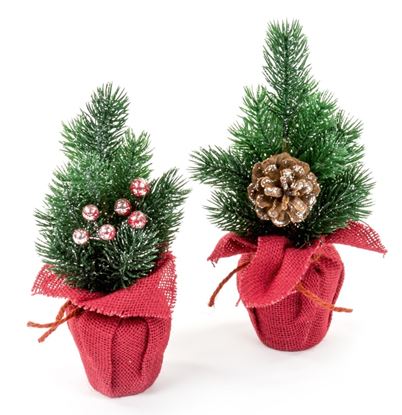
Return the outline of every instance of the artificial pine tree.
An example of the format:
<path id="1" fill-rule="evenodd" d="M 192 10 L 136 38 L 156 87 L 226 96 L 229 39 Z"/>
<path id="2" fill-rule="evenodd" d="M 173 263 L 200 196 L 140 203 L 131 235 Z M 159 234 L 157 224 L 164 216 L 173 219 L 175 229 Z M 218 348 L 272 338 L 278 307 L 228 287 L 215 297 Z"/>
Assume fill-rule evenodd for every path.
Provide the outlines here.
<path id="1" fill-rule="evenodd" d="M 60 311 L 55 322 L 43 325 L 32 323 L 28 325 L 50 329 L 40 338 L 41 342 L 63 322 L 67 321 L 80 352 L 89 380 L 95 389 L 109 396 L 120 396 L 141 392 L 153 383 L 159 372 L 170 332 L 171 311 L 175 300 L 175 275 L 174 258 L 168 250 L 182 218 L 181 207 L 188 192 L 176 169 L 172 169 L 155 179 L 151 179 L 151 153 L 148 133 L 142 132 L 138 136 L 126 126 L 129 102 L 125 91 L 108 84 L 97 89 L 86 108 L 72 121 L 63 125 L 63 148 L 68 160 L 66 165 L 56 170 L 43 210 L 37 210 L 36 215 L 41 234 L 37 247 L 46 264 L 38 275 L 32 292 L 69 299 Z"/>
<path id="2" fill-rule="evenodd" d="M 182 217 L 181 206 L 187 194 L 184 185 L 175 168 L 144 185 L 144 193 L 134 192 L 135 179 L 149 180 L 151 173 L 151 157 L 149 137 L 145 131 L 136 136 L 126 125 L 129 101 L 125 92 L 118 88 L 113 89 L 110 83 L 96 90 L 88 106 L 72 121 L 63 125 L 63 147 L 68 160 L 68 164 L 56 170 L 49 194 L 45 197 L 45 209 L 35 213 L 43 238 L 37 244 L 38 252 L 55 273 L 64 275 L 66 283 L 78 288 L 84 288 L 91 291 L 111 292 L 131 285 L 139 278 L 146 276 L 154 267 L 159 256 L 168 249 Z M 124 203 L 134 211 L 144 212 L 147 221 L 143 229 L 135 230 L 130 220 L 126 220 L 131 210 L 124 211 Z M 112 225 L 116 232 L 112 242 L 103 240 L 99 230 L 106 224 Z M 78 229 L 83 229 L 83 238 L 80 243 L 73 239 L 73 232 Z M 85 209 L 95 208 L 95 218 L 85 217 Z M 118 213 L 116 203 L 123 204 L 123 210 Z"/>
<path id="3" fill-rule="evenodd" d="M 374 231 L 358 222 L 368 216 L 371 203 L 369 196 L 374 183 L 362 163 L 364 149 L 359 140 L 362 130 L 360 122 L 346 116 L 330 93 L 320 90 L 310 71 L 307 41 L 299 22 L 269 24 L 264 49 L 265 65 L 263 69 L 266 85 L 245 89 L 241 120 L 231 127 L 231 146 L 227 149 L 215 146 L 193 152 L 192 178 L 214 187 L 211 202 L 207 208 L 212 222 L 228 233 L 218 244 L 210 259 L 215 261 L 224 256 L 243 254 L 238 268 L 221 283 L 211 299 L 212 306 L 216 294 L 226 281 L 237 271 L 240 295 L 261 340 L 268 346 L 284 350 L 298 350 L 310 347 L 319 342 L 327 331 L 333 310 L 350 311 L 333 306 L 343 282 L 343 265 L 332 243 L 345 243 L 382 252 L 384 249 Z"/>

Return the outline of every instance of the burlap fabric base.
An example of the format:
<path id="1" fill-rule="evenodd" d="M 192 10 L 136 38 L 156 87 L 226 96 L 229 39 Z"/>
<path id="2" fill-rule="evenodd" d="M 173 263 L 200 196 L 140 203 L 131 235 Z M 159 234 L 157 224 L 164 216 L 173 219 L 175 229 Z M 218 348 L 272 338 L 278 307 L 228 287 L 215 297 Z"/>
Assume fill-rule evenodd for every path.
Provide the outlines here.
<path id="1" fill-rule="evenodd" d="M 248 307 L 247 310 L 258 337 L 266 345 L 277 350 L 290 351 L 298 351 L 307 349 L 319 343 L 327 333 L 332 317 L 332 311 L 318 306 L 308 298 L 299 292 L 292 292 L 283 299 L 269 306 L 263 307 Z M 331 244 L 325 244 L 312 260 L 302 279 L 303 285 L 328 303 L 335 304 L 344 280 L 344 266 L 336 249 Z M 240 258 L 239 265 L 246 261 L 252 260 L 252 254 L 245 254 Z M 244 276 L 241 270 L 238 274 L 238 284 Z"/>
<path id="2" fill-rule="evenodd" d="M 275 349 L 287 351 L 297 351 L 307 349 L 319 343 L 327 333 L 333 312 L 320 306 L 296 290 L 296 286 L 300 283 L 327 303 L 335 304 L 344 279 L 344 266 L 333 244 L 344 244 L 381 253 L 386 252 L 377 233 L 366 224 L 351 222 L 347 228 L 339 230 L 330 235 L 315 241 L 312 245 L 304 248 L 297 248 L 285 237 L 276 235 L 259 237 L 256 243 L 232 233 L 225 235 L 218 243 L 209 259 L 215 263 L 221 258 L 241 254 L 239 265 L 248 264 L 237 273 L 237 285 L 241 300 L 246 307 L 257 335 L 264 344 Z"/>
<path id="3" fill-rule="evenodd" d="M 49 296 L 67 298 L 72 302 L 70 309 L 78 307 L 82 311 L 67 322 L 79 351 L 90 384 L 98 391 L 110 397 L 118 397 L 140 393 L 154 383 L 160 371 L 164 352 L 168 343 L 171 325 L 171 317 L 176 295 L 176 280 L 174 258 L 171 253 L 167 253 L 159 262 L 156 268 L 150 275 L 139 280 L 129 288 L 119 290 L 110 294 L 95 293 L 73 288 L 65 284 L 62 278 L 53 274 L 48 266 L 43 267 L 38 276 L 33 287 L 33 294 L 41 294 Z"/>

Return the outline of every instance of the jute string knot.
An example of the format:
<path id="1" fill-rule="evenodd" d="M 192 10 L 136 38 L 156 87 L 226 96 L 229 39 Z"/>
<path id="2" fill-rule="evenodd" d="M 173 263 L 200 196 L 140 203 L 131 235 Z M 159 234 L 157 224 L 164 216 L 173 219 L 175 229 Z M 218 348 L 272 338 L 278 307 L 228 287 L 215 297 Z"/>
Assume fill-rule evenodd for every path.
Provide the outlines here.
<path id="1" fill-rule="evenodd" d="M 49 328 L 42 336 L 38 338 L 38 342 L 41 343 L 62 324 L 66 322 L 70 319 L 80 314 L 84 310 L 73 304 L 69 300 L 62 305 L 56 317 L 54 322 L 41 324 L 30 321 L 27 324 L 28 327 L 41 328 Z M 67 308 L 70 308 L 70 310 L 67 314 Z"/>

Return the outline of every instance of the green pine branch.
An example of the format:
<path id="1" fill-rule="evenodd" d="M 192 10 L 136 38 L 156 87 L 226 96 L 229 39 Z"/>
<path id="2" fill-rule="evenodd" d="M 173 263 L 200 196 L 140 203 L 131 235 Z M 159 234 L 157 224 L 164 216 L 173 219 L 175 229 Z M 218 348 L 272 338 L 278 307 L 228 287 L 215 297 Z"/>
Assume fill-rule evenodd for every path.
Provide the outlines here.
<path id="1" fill-rule="evenodd" d="M 127 120 L 129 101 L 125 92 L 119 88 L 113 89 L 113 85 L 109 83 L 97 89 L 93 95 L 85 110 L 81 110 L 80 114 L 70 122 L 63 124 L 63 131 L 62 135 L 64 139 L 63 144 L 66 155 L 71 159 L 79 159 L 80 155 L 87 153 L 95 153 L 107 159 L 110 158 L 121 143 L 121 139 L 125 132 L 125 125 Z"/>
<path id="2" fill-rule="evenodd" d="M 169 246 L 173 240 L 173 238 L 178 229 L 183 217 L 183 211 L 181 207 L 187 197 L 189 190 L 185 188 L 187 182 L 178 175 L 178 170 L 174 168 L 161 175 L 158 179 L 154 179 L 151 183 L 152 192 L 149 196 L 139 203 L 139 209 L 148 212 L 149 217 L 151 218 L 150 225 L 155 232 L 159 240 L 163 242 L 159 248 L 163 250 Z"/>
<path id="3" fill-rule="evenodd" d="M 283 150 L 287 150 L 288 141 L 290 140 L 289 133 L 289 125 L 294 115 L 297 113 L 299 106 L 307 96 L 315 90 L 317 85 L 310 74 L 310 66 L 307 61 L 309 54 L 307 40 L 306 36 L 302 32 L 302 28 L 298 21 L 294 21 L 291 23 L 285 22 L 280 24 L 276 23 L 269 24 L 268 28 L 264 50 L 265 65 L 263 69 L 266 80 L 274 92 L 272 99 L 271 111 L 274 111 L 282 122 L 283 126 L 283 135 L 284 145 Z"/>
<path id="4" fill-rule="evenodd" d="M 247 168 L 247 177 L 256 159 L 265 160 L 269 155 L 279 153 L 283 144 L 282 140 L 283 136 L 283 124 L 273 112 L 269 109 L 272 98 L 265 87 L 258 86 L 255 92 L 250 88 L 245 88 L 245 95 L 243 101 L 241 121 L 234 124 L 228 131 L 232 134 L 233 150 L 240 154 L 245 163 L 245 168 Z"/>
<path id="5" fill-rule="evenodd" d="M 345 169 L 339 176 L 326 180 L 321 187 L 322 189 L 316 206 L 306 221 L 302 222 L 298 230 L 299 235 L 299 239 L 303 242 L 309 241 L 324 234 L 328 234 L 340 228 L 346 227 L 349 221 L 358 221 L 367 217 L 370 213 L 372 202 L 369 197 L 374 185 L 369 173 L 361 164 L 356 164 Z"/>
<path id="6" fill-rule="evenodd" d="M 192 154 L 193 165 L 191 169 L 194 178 L 202 183 L 219 187 L 223 187 L 233 189 L 244 189 L 244 186 L 247 186 L 249 181 L 249 169 L 245 168 L 238 154 L 230 149 L 227 151 L 215 146 L 207 149 L 202 149 Z"/>

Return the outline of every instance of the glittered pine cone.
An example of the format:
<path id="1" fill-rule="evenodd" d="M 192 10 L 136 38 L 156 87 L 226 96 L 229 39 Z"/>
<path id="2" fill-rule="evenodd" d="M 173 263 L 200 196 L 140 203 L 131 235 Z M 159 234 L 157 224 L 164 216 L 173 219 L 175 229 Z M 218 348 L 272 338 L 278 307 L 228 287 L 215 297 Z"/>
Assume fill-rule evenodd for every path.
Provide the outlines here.
<path id="1" fill-rule="evenodd" d="M 317 181 L 315 174 L 311 172 L 308 164 L 297 159 L 285 152 L 270 157 L 264 161 L 255 164 L 252 171 L 252 182 L 248 187 L 248 194 L 250 199 L 254 205 L 257 216 L 263 220 L 271 220 L 274 225 L 281 227 L 288 225 L 290 223 L 300 223 L 308 216 L 313 206 L 320 191 L 320 187 Z"/>

